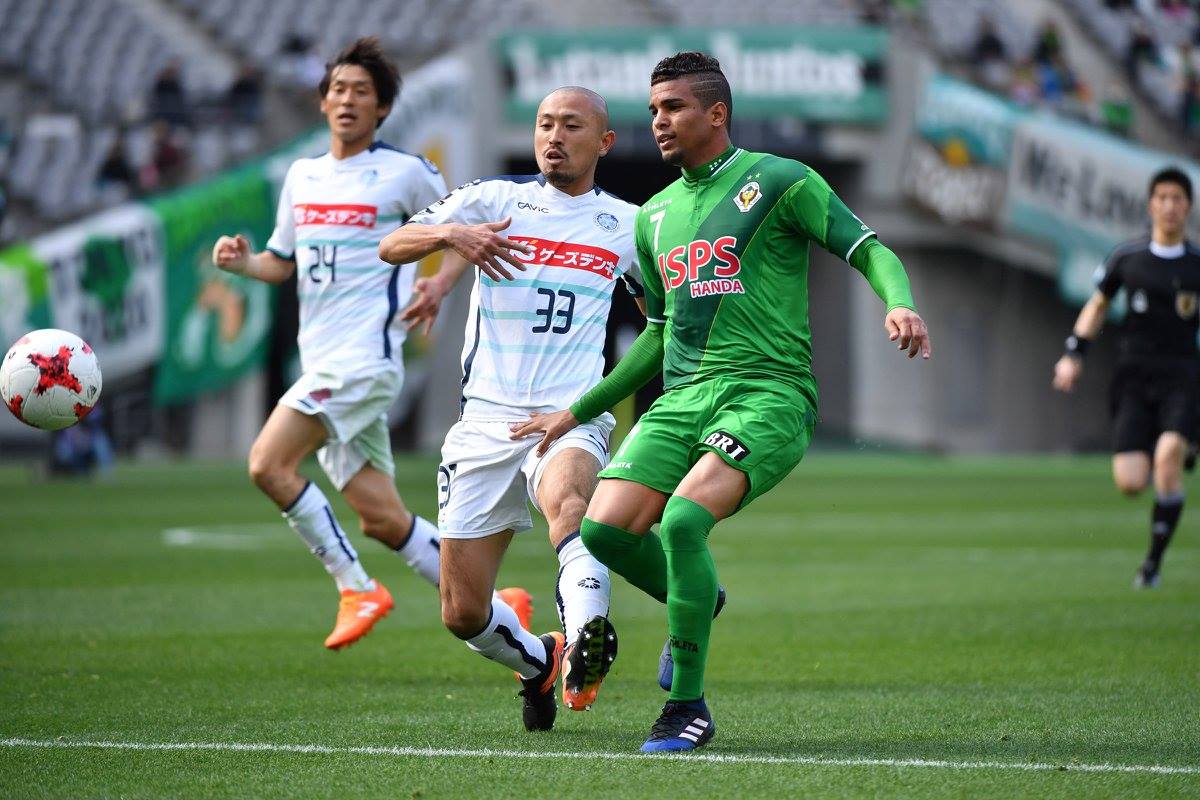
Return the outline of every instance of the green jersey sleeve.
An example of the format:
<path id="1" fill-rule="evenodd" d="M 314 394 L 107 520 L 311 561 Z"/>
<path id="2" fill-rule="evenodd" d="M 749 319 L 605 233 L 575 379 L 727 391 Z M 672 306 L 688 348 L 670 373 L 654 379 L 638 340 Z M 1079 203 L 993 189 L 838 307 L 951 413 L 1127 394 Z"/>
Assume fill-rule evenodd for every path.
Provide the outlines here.
<path id="1" fill-rule="evenodd" d="M 855 215 L 850 210 L 833 191 L 826 181 L 814 170 L 808 169 L 807 174 L 787 190 L 781 200 L 781 210 L 796 232 L 810 239 L 827 251 L 845 261 L 849 261 L 855 249 L 874 232 Z"/>
<path id="2" fill-rule="evenodd" d="M 635 242 L 643 287 L 645 291 L 646 314 L 648 322 L 665 324 L 665 294 L 652 249 L 647 239 L 647 231 L 649 223 L 644 211 L 639 211 L 635 228 Z"/>

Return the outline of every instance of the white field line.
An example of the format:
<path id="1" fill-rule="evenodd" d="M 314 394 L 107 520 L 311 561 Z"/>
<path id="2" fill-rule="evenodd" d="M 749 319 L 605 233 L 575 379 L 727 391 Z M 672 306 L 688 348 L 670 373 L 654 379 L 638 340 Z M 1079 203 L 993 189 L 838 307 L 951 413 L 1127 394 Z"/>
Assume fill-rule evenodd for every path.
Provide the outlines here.
<path id="1" fill-rule="evenodd" d="M 274 535 L 278 526 L 272 525 L 264 531 L 264 526 L 245 526 L 231 530 L 221 531 L 204 528 L 175 527 L 162 530 L 162 541 L 165 546 L 226 550 L 256 550 L 273 549 L 280 546 L 284 538 Z"/>
<path id="2" fill-rule="evenodd" d="M 362 746 L 340 746 L 262 743 L 212 742 L 129 742 L 93 740 L 0 738 L 0 748 L 105 749 L 129 751 L 196 751 L 249 752 L 444 758 L 502 758 L 539 760 L 590 759 L 608 761 L 641 761 L 668 758 L 673 756 L 595 752 L 550 752 L 513 750 Z M 1176 766 L 1099 763 L 1030 763 L 994 761 L 964 761 L 876 758 L 828 758 L 803 756 L 729 755 L 697 753 L 677 757 L 691 761 L 714 763 L 851 767 L 904 767 L 961 770 L 1070 771 L 1092 773 L 1127 773 L 1199 775 L 1200 766 Z"/>

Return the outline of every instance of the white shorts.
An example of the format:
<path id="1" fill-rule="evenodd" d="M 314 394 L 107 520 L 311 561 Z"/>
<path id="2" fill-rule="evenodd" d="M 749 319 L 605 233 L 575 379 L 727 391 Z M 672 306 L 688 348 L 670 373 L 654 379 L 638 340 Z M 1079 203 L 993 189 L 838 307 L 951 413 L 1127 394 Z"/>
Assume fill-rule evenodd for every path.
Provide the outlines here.
<path id="1" fill-rule="evenodd" d="M 539 458 L 534 450 L 541 439 L 535 436 L 516 441 L 510 439 L 510 421 L 459 420 L 449 431 L 442 449 L 442 461 L 438 471 L 439 530 L 443 538 L 466 539 L 481 538 L 508 530 L 522 532 L 533 527 L 528 502 L 537 507 L 536 495 L 545 466 L 561 451 L 571 447 L 585 450 L 596 458 L 599 469 L 607 465 L 609 436 L 616 422 L 611 415 L 604 414 L 588 423 L 577 426 L 552 444 L 545 455 Z"/>
<path id="2" fill-rule="evenodd" d="M 386 413 L 398 397 L 403 383 L 403 370 L 388 361 L 379 365 L 342 373 L 319 369 L 304 373 L 278 402 L 282 405 L 319 419 L 328 431 L 328 442 L 317 451 L 318 462 L 339 492 L 368 463 L 391 477 L 394 471 Z"/>

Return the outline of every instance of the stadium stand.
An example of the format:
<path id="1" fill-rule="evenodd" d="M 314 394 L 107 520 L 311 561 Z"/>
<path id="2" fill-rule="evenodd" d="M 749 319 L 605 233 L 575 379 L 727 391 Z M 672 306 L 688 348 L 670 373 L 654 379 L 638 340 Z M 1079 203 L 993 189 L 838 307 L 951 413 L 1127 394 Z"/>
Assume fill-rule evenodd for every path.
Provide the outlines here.
<path id="1" fill-rule="evenodd" d="M 1192 4 L 1168 0 L 1064 0 L 1066 4 L 1110 54 L 1124 65 L 1130 81 L 1149 98 L 1161 112 L 1190 134 L 1200 133 L 1200 11 Z"/>

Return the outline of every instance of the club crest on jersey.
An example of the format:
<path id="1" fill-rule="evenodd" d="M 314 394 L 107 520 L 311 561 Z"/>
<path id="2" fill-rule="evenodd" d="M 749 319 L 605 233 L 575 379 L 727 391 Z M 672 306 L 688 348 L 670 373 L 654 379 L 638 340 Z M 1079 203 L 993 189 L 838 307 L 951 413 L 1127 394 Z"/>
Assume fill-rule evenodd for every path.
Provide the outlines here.
<path id="1" fill-rule="evenodd" d="M 374 169 L 368 169 L 361 173 L 360 178 L 360 182 L 366 185 L 372 185 L 378 178 L 379 172 Z"/>
<path id="2" fill-rule="evenodd" d="M 761 199 L 762 195 L 760 186 L 757 181 L 750 181 L 743 186 L 734 197 L 734 203 L 742 213 L 746 213 Z"/>
<path id="3" fill-rule="evenodd" d="M 606 212 L 600 212 L 594 216 L 595 223 L 601 228 L 606 231 L 611 232 L 615 231 L 619 226 L 619 220 L 613 214 Z"/>
<path id="4" fill-rule="evenodd" d="M 1198 294 L 1195 292 L 1185 292 L 1181 291 L 1176 293 L 1175 302 L 1175 308 L 1178 315 L 1181 319 L 1190 319 L 1196 314 L 1198 303 Z"/>

